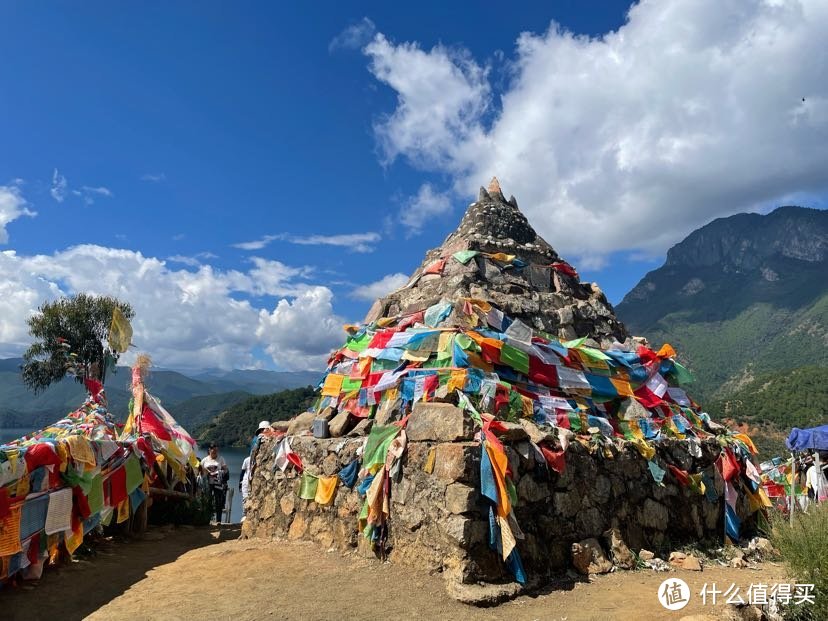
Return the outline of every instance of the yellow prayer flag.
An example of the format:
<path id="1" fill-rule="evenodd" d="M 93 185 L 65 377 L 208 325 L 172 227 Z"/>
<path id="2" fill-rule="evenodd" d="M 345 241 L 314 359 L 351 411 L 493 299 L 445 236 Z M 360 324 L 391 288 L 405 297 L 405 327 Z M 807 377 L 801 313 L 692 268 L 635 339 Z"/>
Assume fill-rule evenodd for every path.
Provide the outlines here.
<path id="1" fill-rule="evenodd" d="M 113 310 L 108 339 L 109 346 L 113 351 L 121 353 L 126 352 L 129 347 L 133 335 L 133 331 L 129 321 L 125 317 L 120 309 L 116 306 Z"/>
<path id="2" fill-rule="evenodd" d="M 341 391 L 342 384 L 345 378 L 344 375 L 329 373 L 326 378 L 321 392 L 322 396 L 326 396 L 337 397 Z"/>
<path id="3" fill-rule="evenodd" d="M 669 343 L 664 343 L 657 353 L 658 356 L 664 358 L 674 358 L 677 354 L 673 347 Z"/>

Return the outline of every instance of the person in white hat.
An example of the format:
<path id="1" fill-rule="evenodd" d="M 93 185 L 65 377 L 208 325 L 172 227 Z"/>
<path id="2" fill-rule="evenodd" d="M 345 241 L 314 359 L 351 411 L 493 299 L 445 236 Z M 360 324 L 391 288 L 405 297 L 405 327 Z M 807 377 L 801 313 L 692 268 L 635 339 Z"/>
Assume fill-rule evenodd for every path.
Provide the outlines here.
<path id="1" fill-rule="evenodd" d="M 260 434 L 271 427 L 270 421 L 264 420 L 259 423 L 251 447 L 251 453 L 244 460 L 242 465 L 239 486 L 242 496 L 242 505 L 244 513 L 244 502 L 248 496 L 250 491 L 250 483 L 252 475 L 251 458 L 258 444 Z"/>

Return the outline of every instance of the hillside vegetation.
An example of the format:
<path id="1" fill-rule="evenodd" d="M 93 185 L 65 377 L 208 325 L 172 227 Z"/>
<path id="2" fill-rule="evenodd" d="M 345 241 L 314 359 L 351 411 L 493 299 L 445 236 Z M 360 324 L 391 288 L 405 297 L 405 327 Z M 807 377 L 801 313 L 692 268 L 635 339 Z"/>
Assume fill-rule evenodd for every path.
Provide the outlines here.
<path id="1" fill-rule="evenodd" d="M 246 446 L 250 441 L 260 421 L 265 420 L 273 421 L 286 420 L 308 409 L 312 404 L 315 397 L 315 387 L 308 387 L 285 390 L 270 395 L 254 396 L 234 405 L 222 412 L 208 423 L 195 432 L 200 445 L 215 442 L 221 446 Z"/>
<path id="2" fill-rule="evenodd" d="M 767 215 L 741 214 L 715 221 L 695 231 L 669 251 L 665 265 L 647 274 L 616 308 L 619 317 L 634 334 L 645 336 L 655 348 L 668 341 L 677 349 L 680 358 L 693 372 L 697 381 L 688 390 L 712 415 L 768 429 L 769 436 L 793 426 L 805 426 L 826 422 L 828 356 L 828 211 L 785 206 Z M 767 445 L 780 446 L 776 440 Z"/>

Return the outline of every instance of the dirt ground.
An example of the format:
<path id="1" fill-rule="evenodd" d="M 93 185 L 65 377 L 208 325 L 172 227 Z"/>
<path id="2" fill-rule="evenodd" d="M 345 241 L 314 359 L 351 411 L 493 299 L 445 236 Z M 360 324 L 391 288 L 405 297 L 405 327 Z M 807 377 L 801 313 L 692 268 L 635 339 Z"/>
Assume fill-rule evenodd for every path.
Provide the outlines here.
<path id="1" fill-rule="evenodd" d="M 724 607 L 703 606 L 698 593 L 703 584 L 715 582 L 720 589 L 734 583 L 741 585 L 743 594 L 751 582 L 769 584 L 784 581 L 783 566 L 767 562 L 757 570 L 707 566 L 703 572 L 681 571 L 662 573 L 650 571 L 618 572 L 596 577 L 591 583 L 581 582 L 566 584 L 539 596 L 523 596 L 494 608 L 476 608 L 456 602 L 446 594 L 442 577 L 399 566 L 328 551 L 312 543 L 238 540 L 238 527 L 218 529 L 214 528 L 151 530 L 143 540 L 107 543 L 98 547 L 95 557 L 45 572 L 39 583 L 0 591 L 0 620 L 28 621 L 60 619 L 198 621 L 277 619 L 306 620 L 349 619 L 550 620 L 584 621 L 640 619 L 677 620 L 690 615 L 707 615 L 703 619 L 716 619 Z M 656 593 L 664 578 L 682 577 L 693 591 L 690 603 L 682 611 L 668 611 L 659 604 Z"/>

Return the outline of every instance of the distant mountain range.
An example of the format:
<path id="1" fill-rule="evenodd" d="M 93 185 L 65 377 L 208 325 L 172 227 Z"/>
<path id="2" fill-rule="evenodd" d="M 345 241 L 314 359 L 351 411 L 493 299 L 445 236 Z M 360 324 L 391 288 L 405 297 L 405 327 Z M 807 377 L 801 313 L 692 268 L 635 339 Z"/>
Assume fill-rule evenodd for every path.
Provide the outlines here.
<path id="1" fill-rule="evenodd" d="M 786 420 L 800 424 L 828 420 L 828 405 L 792 390 L 807 391 L 821 378 L 828 383 L 828 211 L 794 207 L 780 207 L 768 215 L 740 214 L 714 221 L 690 234 L 687 238 L 669 250 L 665 264 L 644 276 L 615 309 L 631 333 L 646 336 L 654 346 L 669 341 L 698 378 L 691 394 L 726 413 L 760 422 L 771 404 L 764 402 L 784 394 L 788 399 L 774 403 L 778 411 L 792 414 L 773 417 L 772 423 L 783 426 Z M 741 401 L 735 409 L 727 403 L 730 398 Z M 759 418 L 751 418 L 750 411 L 759 412 Z"/>
<path id="2" fill-rule="evenodd" d="M 254 395 L 264 395 L 287 389 L 315 385 L 322 374 L 315 372 L 281 372 L 261 370 L 203 371 L 191 376 L 171 370 L 153 370 L 146 384 L 150 392 L 162 402 L 185 428 L 194 428 L 211 419 L 221 411 Z M 21 358 L 0 359 L 0 427 L 39 428 L 62 417 L 79 406 L 85 398 L 85 391 L 81 385 L 68 378 L 37 395 L 29 391 L 22 382 L 20 372 Z M 117 372 L 108 376 L 105 384 L 110 410 L 119 420 L 126 420 L 130 396 L 130 368 L 118 367 Z"/>

